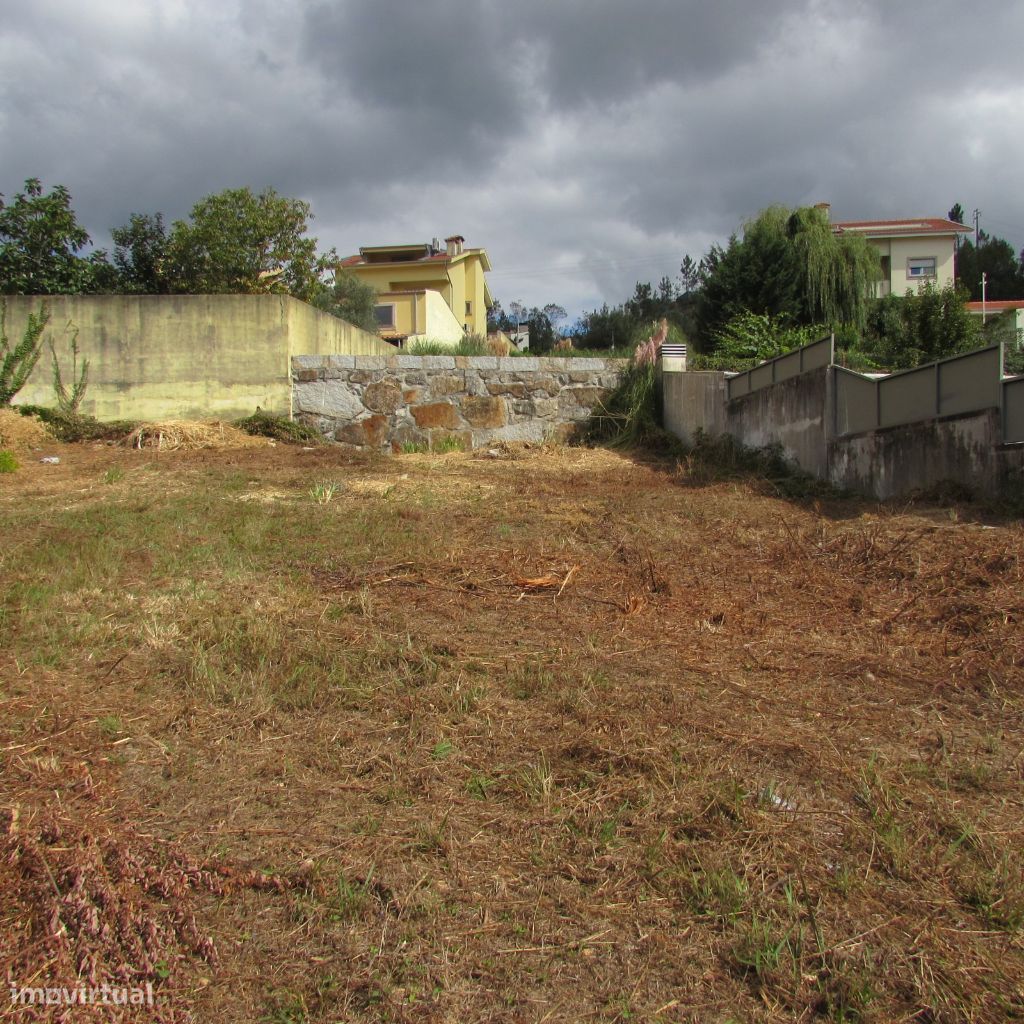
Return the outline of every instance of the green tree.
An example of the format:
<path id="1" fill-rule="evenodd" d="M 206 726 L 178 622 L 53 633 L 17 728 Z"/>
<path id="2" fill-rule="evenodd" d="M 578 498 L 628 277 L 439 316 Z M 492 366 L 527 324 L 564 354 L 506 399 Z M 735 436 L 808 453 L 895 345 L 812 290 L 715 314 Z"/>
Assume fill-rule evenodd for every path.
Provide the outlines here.
<path id="1" fill-rule="evenodd" d="M 7 204 L 0 195 L 0 294 L 66 294 L 93 290 L 98 272 L 102 273 L 105 258 L 102 252 L 86 259 L 77 255 L 90 241 L 88 233 L 78 222 L 71 205 L 70 193 L 65 186 L 56 186 L 46 194 L 38 178 L 25 180 L 24 189 Z"/>
<path id="2" fill-rule="evenodd" d="M 243 293 L 284 292 L 309 302 L 324 290 L 324 276 L 337 261 L 336 253 L 317 254 L 317 240 L 306 235 L 311 214 L 309 203 L 280 196 L 271 188 L 255 195 L 249 188 L 229 189 L 201 200 L 192 209 L 189 221 L 175 221 L 167 243 L 168 274 L 172 291 L 202 293 Z"/>
<path id="3" fill-rule="evenodd" d="M 773 317 L 786 316 L 797 326 L 824 323 L 836 327 L 844 325 L 863 326 L 867 315 L 871 285 L 880 277 L 880 256 L 863 236 L 835 232 L 823 211 L 816 208 L 789 209 L 772 205 L 745 226 L 742 239 L 733 236 L 725 248 L 714 245 L 700 266 L 701 289 L 696 316 L 703 342 L 712 344 L 717 330 L 744 310 Z"/>
<path id="4" fill-rule="evenodd" d="M 377 294 L 372 286 L 362 281 L 352 272 L 345 270 L 337 270 L 332 285 L 327 286 L 314 296 L 313 304 L 322 310 L 372 333 L 377 333 L 379 327 L 374 312 L 377 302 Z"/>
<path id="5" fill-rule="evenodd" d="M 968 312 L 965 305 L 965 291 L 951 285 L 939 290 L 933 284 L 926 284 L 917 291 L 908 291 L 904 297 L 889 295 L 875 301 L 868 316 L 866 333 L 861 349 L 878 365 L 892 370 L 910 368 L 978 347 L 982 342 L 980 320 Z"/>
<path id="6" fill-rule="evenodd" d="M 1012 299 L 1024 297 L 1024 267 L 1008 241 L 981 233 L 977 247 L 969 240 L 962 241 L 955 255 L 955 274 L 957 281 L 968 289 L 972 300 L 979 302 L 982 298 L 982 274 L 986 277 L 985 298 L 989 300 Z"/>
<path id="7" fill-rule="evenodd" d="M 113 265 L 117 274 L 116 291 L 132 294 L 161 294 L 170 291 L 167 273 L 167 234 L 161 212 L 153 215 L 132 213 L 127 224 L 111 230 L 111 236 L 114 243 Z"/>

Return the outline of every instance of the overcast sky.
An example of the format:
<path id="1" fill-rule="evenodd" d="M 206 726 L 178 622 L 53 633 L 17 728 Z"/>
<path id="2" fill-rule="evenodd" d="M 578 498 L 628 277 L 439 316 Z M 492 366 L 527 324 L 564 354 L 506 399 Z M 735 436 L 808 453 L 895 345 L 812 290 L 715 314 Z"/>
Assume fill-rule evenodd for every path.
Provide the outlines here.
<path id="1" fill-rule="evenodd" d="M 1024 4 L 1019 0 L 933 0 L 925 6 L 885 0 L 445 0 L 0 0 L 0 192 L 10 196 L 31 176 L 70 188 L 76 213 L 100 246 L 132 212 L 163 212 L 168 220 L 186 216 L 194 201 L 228 187 L 270 188 L 313 204 L 313 234 L 344 256 L 365 245 L 423 241 L 457 232 L 489 251 L 492 291 L 502 302 L 561 303 L 572 312 L 626 299 L 636 281 L 676 275 L 683 255 L 698 257 L 766 205 L 831 201 L 834 218 L 944 216 L 955 201 L 982 212 L 982 228 L 1024 246 Z"/>

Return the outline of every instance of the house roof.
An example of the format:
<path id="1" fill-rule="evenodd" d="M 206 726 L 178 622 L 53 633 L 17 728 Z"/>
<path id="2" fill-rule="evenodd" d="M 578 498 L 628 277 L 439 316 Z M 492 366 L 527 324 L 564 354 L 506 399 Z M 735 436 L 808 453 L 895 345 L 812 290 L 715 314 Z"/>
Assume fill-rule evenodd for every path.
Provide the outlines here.
<path id="1" fill-rule="evenodd" d="M 482 248 L 468 248 L 454 255 L 448 255 L 447 251 L 434 252 L 430 245 L 421 244 L 417 245 L 402 245 L 362 247 L 359 253 L 347 257 L 340 262 L 340 266 L 347 268 L 367 266 L 414 265 L 442 265 L 458 262 L 474 255 L 479 256 L 486 272 L 491 269 L 486 250 Z"/>
<path id="2" fill-rule="evenodd" d="M 897 219 L 832 222 L 833 230 L 838 233 L 851 232 L 863 234 L 869 237 L 914 236 L 927 235 L 946 235 L 969 232 L 973 229 L 965 225 L 943 218 Z"/>
<path id="3" fill-rule="evenodd" d="M 970 301 L 966 303 L 966 307 L 969 311 L 978 313 L 985 312 L 999 312 L 1014 309 L 1024 309 L 1024 299 L 1016 299 L 1012 300 L 988 300 L 983 303 L 980 301 Z"/>

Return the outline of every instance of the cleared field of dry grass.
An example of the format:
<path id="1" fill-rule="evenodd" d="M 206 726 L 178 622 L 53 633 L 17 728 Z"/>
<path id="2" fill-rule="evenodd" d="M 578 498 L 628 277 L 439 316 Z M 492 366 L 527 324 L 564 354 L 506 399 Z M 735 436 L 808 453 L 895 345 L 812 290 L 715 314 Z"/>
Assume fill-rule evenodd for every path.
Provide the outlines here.
<path id="1" fill-rule="evenodd" d="M 122 1020 L 319 1022 L 338 1021 L 998 1021 L 1023 1017 L 1024 603 L 1021 523 L 977 520 L 968 509 L 786 502 L 752 482 L 697 483 L 684 469 L 595 450 L 528 450 L 494 461 L 461 454 L 376 458 L 282 447 L 172 454 L 58 445 L 60 466 L 29 465 L 0 479 L 0 953 L 10 985 L 154 984 L 156 1008 L 123 1012 Z M 13 1007 L 3 992 L 0 1020 L 61 1019 L 55 1009 Z"/>

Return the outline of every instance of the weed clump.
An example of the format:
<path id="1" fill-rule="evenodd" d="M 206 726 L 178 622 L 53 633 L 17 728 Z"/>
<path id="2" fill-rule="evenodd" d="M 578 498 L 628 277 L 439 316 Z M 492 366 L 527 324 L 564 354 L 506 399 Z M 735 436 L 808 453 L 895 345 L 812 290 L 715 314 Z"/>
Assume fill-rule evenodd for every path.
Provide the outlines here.
<path id="1" fill-rule="evenodd" d="M 0 473 L 10 473 L 14 472 L 19 468 L 19 464 L 16 459 L 13 453 L 4 449 L 0 449 Z"/>
<path id="2" fill-rule="evenodd" d="M 324 437 L 313 428 L 285 417 L 257 410 L 253 415 L 235 421 L 235 426 L 249 435 L 267 437 L 283 443 L 306 445 L 319 445 L 324 443 Z"/>
<path id="3" fill-rule="evenodd" d="M 72 411 L 35 405 L 18 405 L 16 410 L 24 416 L 33 416 L 47 425 L 50 431 L 56 439 L 66 443 L 72 443 L 84 441 L 118 441 L 129 435 L 137 426 L 136 421 L 122 420 L 103 422 L 91 416 Z"/>

